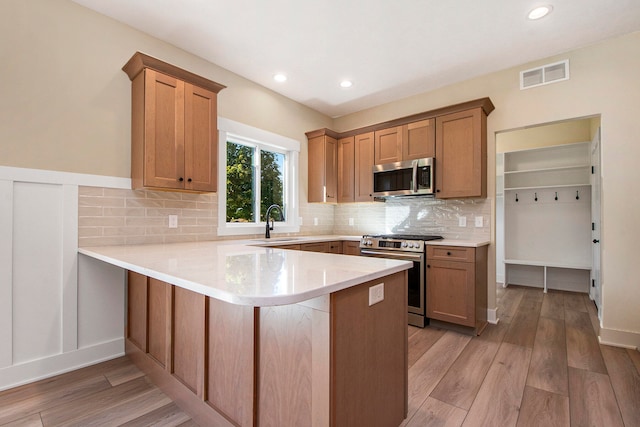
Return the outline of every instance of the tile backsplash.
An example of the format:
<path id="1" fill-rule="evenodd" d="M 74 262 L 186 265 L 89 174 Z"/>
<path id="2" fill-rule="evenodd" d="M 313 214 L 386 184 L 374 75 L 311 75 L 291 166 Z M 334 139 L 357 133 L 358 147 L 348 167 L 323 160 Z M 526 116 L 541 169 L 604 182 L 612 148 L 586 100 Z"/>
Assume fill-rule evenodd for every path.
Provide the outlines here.
<path id="1" fill-rule="evenodd" d="M 218 206 L 217 194 L 197 194 L 141 190 L 130 190 L 80 186 L 79 191 L 79 246 L 127 245 L 260 237 L 256 236 L 217 236 Z M 299 235 L 323 235 L 330 234 L 353 235 L 389 233 L 406 233 L 437 234 L 447 238 L 466 239 L 490 239 L 491 210 L 490 201 L 486 199 L 452 200 L 440 200 L 428 198 L 397 198 L 383 202 L 330 205 L 301 203 L 299 213 L 302 222 Z M 178 228 L 168 228 L 169 215 L 178 215 Z M 483 216 L 483 227 L 476 228 L 474 219 L 479 216 Z M 459 227 L 460 216 L 466 217 L 466 227 Z"/>

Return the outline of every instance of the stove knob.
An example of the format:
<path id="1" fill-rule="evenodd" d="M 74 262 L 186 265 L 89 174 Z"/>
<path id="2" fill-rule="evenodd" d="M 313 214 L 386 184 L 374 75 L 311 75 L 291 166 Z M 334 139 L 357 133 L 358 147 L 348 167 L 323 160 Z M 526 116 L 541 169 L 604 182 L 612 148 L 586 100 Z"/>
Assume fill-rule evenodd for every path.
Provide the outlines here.
<path id="1" fill-rule="evenodd" d="M 371 246 L 373 245 L 371 244 L 373 244 L 371 240 L 367 240 L 366 243 L 366 245 Z"/>
<path id="2" fill-rule="evenodd" d="M 408 248 L 413 248 L 414 246 L 414 244 L 412 243 L 408 243 Z"/>
<path id="3" fill-rule="evenodd" d="M 402 242 L 401 247 L 406 248 L 408 246 L 407 242 Z"/>

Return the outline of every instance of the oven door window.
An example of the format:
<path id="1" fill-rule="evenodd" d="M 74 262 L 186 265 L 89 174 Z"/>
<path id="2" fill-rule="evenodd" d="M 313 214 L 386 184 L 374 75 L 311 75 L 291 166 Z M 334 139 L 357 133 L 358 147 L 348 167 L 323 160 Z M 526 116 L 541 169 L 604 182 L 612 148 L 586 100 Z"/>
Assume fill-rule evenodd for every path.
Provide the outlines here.
<path id="1" fill-rule="evenodd" d="M 413 264 L 413 268 L 408 270 L 408 303 L 409 311 L 419 314 L 424 314 L 424 295 L 421 284 L 422 282 L 420 262 L 414 261 Z"/>

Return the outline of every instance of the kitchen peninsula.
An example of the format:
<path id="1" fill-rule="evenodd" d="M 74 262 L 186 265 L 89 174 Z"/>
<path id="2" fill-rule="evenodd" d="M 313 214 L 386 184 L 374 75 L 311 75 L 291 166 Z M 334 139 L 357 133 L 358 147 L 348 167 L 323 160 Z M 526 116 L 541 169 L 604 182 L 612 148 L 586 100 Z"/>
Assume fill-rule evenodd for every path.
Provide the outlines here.
<path id="1" fill-rule="evenodd" d="M 407 414 L 407 335 L 406 286 L 408 262 L 261 247 L 267 243 L 258 241 L 214 241 L 157 245 L 80 248 L 79 253 L 128 270 L 126 352 L 154 381 L 202 425 L 299 425 L 318 426 L 341 425 L 398 426 Z"/>

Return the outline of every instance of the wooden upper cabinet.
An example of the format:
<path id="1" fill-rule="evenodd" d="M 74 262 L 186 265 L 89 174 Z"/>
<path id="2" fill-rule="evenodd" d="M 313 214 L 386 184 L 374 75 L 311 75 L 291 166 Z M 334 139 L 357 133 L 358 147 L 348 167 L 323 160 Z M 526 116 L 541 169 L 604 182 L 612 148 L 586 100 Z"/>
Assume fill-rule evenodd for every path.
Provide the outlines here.
<path id="1" fill-rule="evenodd" d="M 486 197 L 486 173 L 487 153 L 486 130 L 486 115 L 481 107 L 436 117 L 436 155 L 435 176 L 436 197 L 445 198 Z"/>
<path id="2" fill-rule="evenodd" d="M 403 125 L 402 148 L 402 160 L 408 160 L 435 157 L 435 119 L 428 119 Z"/>
<path id="3" fill-rule="evenodd" d="M 375 132 L 375 164 L 382 164 L 431 157 L 435 157 L 435 119 L 431 118 L 381 130 Z"/>
<path id="4" fill-rule="evenodd" d="M 308 138 L 308 202 L 318 202 L 337 203 L 337 147 L 338 143 L 337 139 L 322 131 L 307 134 Z"/>
<path id="5" fill-rule="evenodd" d="M 138 52 L 129 61 L 123 68 L 132 81 L 132 185 L 133 189 L 146 188 L 164 190 L 179 190 L 199 192 L 215 192 L 217 188 L 217 159 L 218 143 L 217 120 L 217 94 L 224 86 Z"/>
<path id="6" fill-rule="evenodd" d="M 355 164 L 354 179 L 355 193 L 354 202 L 366 202 L 373 201 L 373 180 L 374 152 L 374 132 L 369 132 L 355 136 L 355 158 L 354 160 Z"/>
<path id="7" fill-rule="evenodd" d="M 354 202 L 355 182 L 355 140 L 353 136 L 350 137 L 338 139 L 338 147 L 337 158 L 338 166 L 337 195 L 339 203 Z"/>
<path id="8" fill-rule="evenodd" d="M 374 158 L 375 164 L 382 164 L 402 161 L 402 126 L 394 127 L 375 131 L 375 139 Z"/>

